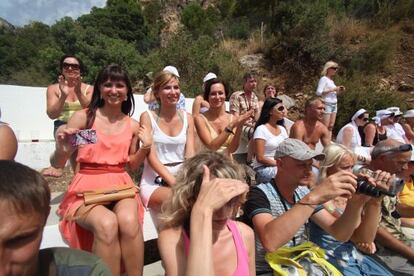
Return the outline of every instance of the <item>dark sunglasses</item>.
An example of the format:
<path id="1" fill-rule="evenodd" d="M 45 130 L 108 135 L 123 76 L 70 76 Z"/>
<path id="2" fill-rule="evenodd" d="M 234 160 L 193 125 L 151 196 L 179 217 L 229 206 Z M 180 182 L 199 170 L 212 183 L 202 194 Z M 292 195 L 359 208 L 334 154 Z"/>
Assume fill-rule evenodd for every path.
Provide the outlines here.
<path id="1" fill-rule="evenodd" d="M 285 110 L 285 108 L 282 104 L 282 106 L 280 106 L 276 109 L 281 112 Z"/>
<path id="2" fill-rule="evenodd" d="M 78 64 L 68 63 L 64 62 L 63 64 L 63 68 L 66 70 L 73 69 L 71 70 L 76 70 L 76 71 L 80 70 L 80 65 Z"/>
<path id="3" fill-rule="evenodd" d="M 338 70 L 338 67 L 331 67 L 331 69 L 336 70 Z"/>

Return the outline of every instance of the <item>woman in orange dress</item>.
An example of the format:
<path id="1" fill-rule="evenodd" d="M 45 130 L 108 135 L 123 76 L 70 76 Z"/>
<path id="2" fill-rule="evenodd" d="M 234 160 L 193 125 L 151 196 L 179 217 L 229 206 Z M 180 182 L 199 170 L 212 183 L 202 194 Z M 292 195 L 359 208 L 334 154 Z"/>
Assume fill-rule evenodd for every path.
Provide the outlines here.
<path id="1" fill-rule="evenodd" d="M 77 161 L 81 166 L 70 184 L 58 211 L 61 219 L 60 224 L 60 230 L 64 238 L 71 247 L 91 251 L 102 258 L 110 268 L 113 275 L 120 275 L 122 261 L 127 275 L 142 275 L 143 265 L 143 251 L 144 247 L 142 230 L 143 214 L 143 206 L 137 193 L 134 198 L 126 198 L 104 205 L 97 204 L 85 205 L 81 192 L 102 189 L 109 189 L 122 186 L 129 187 L 135 185 L 125 169 L 126 164 L 136 165 L 143 161 L 152 143 L 152 139 L 148 130 L 130 117 L 134 109 L 134 102 L 131 85 L 126 72 L 119 65 L 108 65 L 97 77 L 91 102 L 88 109 L 77 111 L 69 120 L 66 128 L 58 138 L 59 143 L 67 146 L 68 136 L 78 133 L 80 129 L 91 129 L 96 131 L 96 143 L 78 146 Z"/>

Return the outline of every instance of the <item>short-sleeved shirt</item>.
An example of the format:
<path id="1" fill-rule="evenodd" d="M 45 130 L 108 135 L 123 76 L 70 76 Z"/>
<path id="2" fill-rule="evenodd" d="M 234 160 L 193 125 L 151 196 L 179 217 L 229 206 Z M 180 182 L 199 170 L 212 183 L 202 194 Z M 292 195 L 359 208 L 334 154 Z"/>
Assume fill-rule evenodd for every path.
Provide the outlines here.
<path id="1" fill-rule="evenodd" d="M 396 212 L 398 201 L 397 197 L 393 197 L 385 196 L 382 201 L 382 215 L 380 225 L 381 226 L 387 229 L 387 231 L 391 234 L 397 239 L 403 242 L 410 246 L 410 240 L 403 232 L 401 228 L 401 222 L 400 218 L 396 217 Z"/>
<path id="2" fill-rule="evenodd" d="M 264 148 L 264 157 L 273 159 L 275 154 L 276 149 L 277 147 L 281 142 L 289 137 L 285 128 L 281 126 L 278 126 L 279 130 L 280 130 L 280 134 L 275 136 L 266 126 L 267 125 L 263 124 L 256 128 L 255 133 L 254 131 L 253 139 L 261 139 L 265 141 Z M 254 158 L 252 165 L 253 169 L 259 167 L 264 165 L 260 163 L 255 159 Z"/>
<path id="3" fill-rule="evenodd" d="M 404 136 L 405 138 L 405 132 L 401 125 L 402 124 L 397 123 L 393 123 L 395 124 L 387 125 L 385 127 L 387 131 L 387 138 L 392 139 L 394 139 L 402 143 L 405 143 Z"/>
<path id="4" fill-rule="evenodd" d="M 51 262 L 55 265 L 57 274 L 57 276 L 73 275 L 82 276 L 108 276 L 112 275 L 109 269 L 103 261 L 98 257 L 88 252 L 69 248 L 48 248 L 40 250 L 39 255 L 39 270 L 49 266 Z M 38 275 L 44 275 L 43 271 L 38 271 Z"/>
<path id="5" fill-rule="evenodd" d="M 236 112 L 241 115 L 253 109 L 255 114 L 260 111 L 259 110 L 259 103 L 258 98 L 254 92 L 252 92 L 250 99 L 247 99 L 246 95 L 244 91 L 235 91 L 231 96 L 229 100 L 230 107 L 230 111 L 232 112 Z M 255 119 L 251 118 L 245 123 L 248 124 L 255 124 Z"/>
<path id="6" fill-rule="evenodd" d="M 336 86 L 332 79 L 329 78 L 325 76 L 323 76 L 319 81 L 318 86 L 316 92 L 317 95 L 323 97 L 326 103 L 330 103 L 334 104 L 337 103 L 337 95 L 335 91 L 333 91 L 327 94 L 323 95 L 322 96 L 322 92 L 336 88 Z"/>
<path id="7" fill-rule="evenodd" d="M 248 199 L 244 207 L 244 221 L 253 228 L 254 228 L 252 220 L 254 216 L 263 213 L 271 214 L 275 218 L 281 216 L 294 206 L 290 204 L 290 203 L 283 199 L 277 190 L 277 186 L 270 183 L 265 183 L 252 187 L 248 195 Z M 272 270 L 265 260 L 264 256 L 266 252 L 257 234 L 255 235 L 256 251 L 256 270 L 258 275 L 272 272 Z M 305 235 L 305 225 L 302 225 L 294 236 L 285 246 L 293 246 L 298 245 L 306 241 L 307 239 Z M 309 193 L 309 188 L 300 185 L 294 192 L 295 202 L 299 201 Z M 315 213 L 319 211 L 324 207 L 318 206 L 313 213 Z"/>

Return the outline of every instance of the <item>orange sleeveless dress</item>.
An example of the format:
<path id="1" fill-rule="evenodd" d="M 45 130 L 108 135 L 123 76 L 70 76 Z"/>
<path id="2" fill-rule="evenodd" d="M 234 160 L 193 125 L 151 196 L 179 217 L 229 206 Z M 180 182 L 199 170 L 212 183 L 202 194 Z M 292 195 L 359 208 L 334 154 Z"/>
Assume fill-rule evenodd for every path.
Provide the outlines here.
<path id="1" fill-rule="evenodd" d="M 125 127 L 119 134 L 111 135 L 106 135 L 96 129 L 94 124 L 91 128 L 96 130 L 97 136 L 97 143 L 88 145 L 79 146 L 78 150 L 77 161 L 80 165 L 81 169 L 74 177 L 66 192 L 57 212 L 60 217 L 59 229 L 63 237 L 70 247 L 84 250 L 91 251 L 93 240 L 93 233 L 83 228 L 76 223 L 76 212 L 83 203 L 83 198 L 77 194 L 86 191 L 105 188 L 118 187 L 124 184 L 130 186 L 134 184 L 127 172 L 123 169 L 125 165 L 129 160 L 129 150 L 133 134 L 131 128 L 131 118 L 127 117 Z M 142 226 L 144 214 L 144 208 L 138 194 L 134 197 L 137 201 L 139 222 Z M 82 167 L 99 168 L 96 171 L 82 170 Z M 117 168 L 109 172 L 105 171 L 105 167 Z"/>

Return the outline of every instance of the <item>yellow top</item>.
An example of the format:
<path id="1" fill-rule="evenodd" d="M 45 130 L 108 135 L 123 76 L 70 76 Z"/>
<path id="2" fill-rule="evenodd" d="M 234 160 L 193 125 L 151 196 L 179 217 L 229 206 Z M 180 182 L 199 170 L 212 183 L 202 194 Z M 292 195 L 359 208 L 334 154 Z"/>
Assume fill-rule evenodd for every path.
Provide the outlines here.
<path id="1" fill-rule="evenodd" d="M 227 150 L 233 138 L 233 135 L 229 135 L 229 136 L 219 149 L 218 148 L 217 152 L 225 154 L 228 154 L 231 158 L 231 154 Z M 203 119 L 204 119 L 208 130 L 212 139 L 215 139 L 218 135 L 216 131 L 203 114 L 200 114 Z M 230 122 L 232 122 L 233 116 L 230 117 Z"/>
<path id="2" fill-rule="evenodd" d="M 82 107 L 79 100 L 77 100 L 73 102 L 65 102 L 64 105 L 63 110 L 59 117 L 57 119 L 62 121 L 66 123 L 73 114 L 75 112 L 82 109 Z M 86 85 L 88 86 L 86 87 L 83 94 L 86 95 L 86 93 L 90 85 Z"/>
<path id="3" fill-rule="evenodd" d="M 410 206 L 414 206 L 414 184 L 412 179 L 408 180 L 410 181 L 405 182 L 405 184 L 399 196 L 399 202 L 405 205 Z"/>

